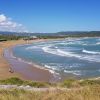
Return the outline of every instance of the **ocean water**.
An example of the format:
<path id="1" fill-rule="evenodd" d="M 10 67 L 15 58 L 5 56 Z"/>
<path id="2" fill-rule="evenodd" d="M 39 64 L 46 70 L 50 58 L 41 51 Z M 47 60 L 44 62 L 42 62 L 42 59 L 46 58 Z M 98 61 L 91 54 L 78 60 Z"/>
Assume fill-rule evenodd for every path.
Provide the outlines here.
<path id="1" fill-rule="evenodd" d="M 67 77 L 71 76 L 78 78 L 85 78 L 100 77 L 100 38 L 67 38 L 69 39 L 60 40 L 41 42 L 31 44 L 27 45 L 23 45 L 17 46 L 13 48 L 14 56 L 18 57 L 32 63 L 33 62 L 34 62 L 40 65 L 44 68 L 50 69 L 50 70 L 53 74 L 54 72 L 58 74 L 56 75 Z"/>

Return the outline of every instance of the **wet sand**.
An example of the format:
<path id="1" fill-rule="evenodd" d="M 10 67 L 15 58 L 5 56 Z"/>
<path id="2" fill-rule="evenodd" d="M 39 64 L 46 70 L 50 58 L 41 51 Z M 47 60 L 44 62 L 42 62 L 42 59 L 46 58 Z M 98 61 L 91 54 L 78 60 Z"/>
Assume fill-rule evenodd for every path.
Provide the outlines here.
<path id="1" fill-rule="evenodd" d="M 47 70 L 41 69 L 37 67 L 41 67 L 35 64 L 32 65 L 27 63 L 27 62 L 24 61 L 18 58 L 14 57 L 13 58 L 12 50 L 10 47 L 9 49 L 5 49 L 4 52 L 4 57 L 6 58 L 10 65 L 10 68 L 13 72 L 18 73 L 23 77 L 25 78 L 23 79 L 29 80 L 40 81 L 51 82 L 51 81 L 53 77 L 53 75 Z"/>
<path id="2" fill-rule="evenodd" d="M 10 49 L 14 46 L 18 45 L 27 44 L 27 43 L 29 44 L 35 42 L 48 41 L 46 40 L 35 40 L 27 42 L 23 40 L 16 40 L 14 41 L 10 41 L 0 42 L 0 79 L 4 79 L 12 77 L 18 77 L 25 80 L 30 80 L 39 81 L 52 82 L 54 81 L 53 74 L 52 74 L 47 70 L 41 69 L 37 67 L 41 67 L 35 64 L 32 65 L 27 63 L 28 62 L 24 62 L 17 58 L 14 58 L 12 55 L 12 49 Z M 13 70 L 13 73 L 9 72 L 9 69 Z"/>
<path id="3" fill-rule="evenodd" d="M 3 53 L 4 49 L 7 48 L 8 48 L 17 44 L 23 44 L 26 42 L 22 40 L 18 40 L 20 41 L 10 41 L 0 42 L 0 81 L 2 79 L 6 79 L 12 77 L 19 77 L 23 79 L 18 73 L 10 73 L 9 70 L 9 64 L 6 60 L 5 58 L 4 60 Z"/>

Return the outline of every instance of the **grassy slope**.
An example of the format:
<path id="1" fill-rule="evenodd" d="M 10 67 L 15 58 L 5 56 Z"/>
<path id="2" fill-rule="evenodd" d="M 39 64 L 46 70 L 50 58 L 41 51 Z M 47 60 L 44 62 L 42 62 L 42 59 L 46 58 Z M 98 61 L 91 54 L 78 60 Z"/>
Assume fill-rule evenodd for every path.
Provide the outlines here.
<path id="1" fill-rule="evenodd" d="M 1 79 L 0 84 L 9 84 L 24 85 L 28 85 L 36 87 L 66 87 L 70 89 L 64 91 L 62 90 L 53 91 L 39 92 L 30 91 L 22 90 L 13 89 L 7 90 L 1 89 L 0 92 L 0 100 L 100 100 L 100 80 L 86 80 L 80 81 L 69 79 L 71 80 L 67 80 L 61 83 L 51 84 L 49 83 L 37 82 L 23 81 L 17 78 L 10 78 L 12 79 L 2 80 Z"/>
<path id="2" fill-rule="evenodd" d="M 45 87 L 58 87 L 71 88 L 75 88 L 87 86 L 98 85 L 100 85 L 100 80 L 99 79 L 95 80 L 96 79 L 89 80 L 91 79 L 86 80 L 82 80 L 68 79 L 63 82 L 58 83 L 54 83 L 42 82 L 28 81 L 22 80 L 16 77 L 14 77 L 4 80 L 0 80 L 0 85 L 19 85 L 17 86 L 26 85 L 24 86 L 28 85 L 32 87 L 38 87 L 36 88 Z"/>
<path id="3" fill-rule="evenodd" d="M 13 89 L 9 90 L 0 90 L 0 100 L 100 100 L 100 86 L 87 86 L 89 87 L 85 87 L 82 89 L 76 89 L 74 90 L 72 89 L 68 91 L 67 90 L 65 91 L 57 90 L 55 93 L 55 91 L 39 92 L 30 91 L 20 90 Z"/>

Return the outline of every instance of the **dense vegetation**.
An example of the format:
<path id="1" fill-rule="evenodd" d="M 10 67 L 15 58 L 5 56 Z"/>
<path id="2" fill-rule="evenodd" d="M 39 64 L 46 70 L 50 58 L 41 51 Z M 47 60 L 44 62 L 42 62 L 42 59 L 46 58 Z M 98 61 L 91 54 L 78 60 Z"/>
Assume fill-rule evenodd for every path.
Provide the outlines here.
<path id="1" fill-rule="evenodd" d="M 18 85 L 19 86 L 24 85 L 24 86 L 28 85 L 32 87 L 47 87 L 51 84 L 44 82 L 37 82 L 29 81 L 25 81 L 15 77 L 12 78 L 4 80 L 0 80 L 0 85 L 3 85 L 1 84 L 6 85 Z"/>
<path id="2" fill-rule="evenodd" d="M 17 40 L 22 38 L 22 36 L 9 35 L 0 35 L 0 41 L 4 41 L 11 40 Z"/>
<path id="3" fill-rule="evenodd" d="M 70 33 L 66 32 L 61 32 L 50 35 L 43 35 L 41 37 L 41 35 L 37 37 L 46 39 L 49 38 L 65 38 L 72 37 L 70 38 L 83 37 L 100 37 L 100 32 L 96 32 L 94 31 L 92 32 L 68 32 Z"/>
<path id="4" fill-rule="evenodd" d="M 29 38 L 31 36 L 36 36 L 41 39 L 41 38 L 44 39 L 52 38 L 50 39 L 61 38 L 76 37 L 100 37 L 100 31 L 89 31 L 91 32 L 85 31 L 72 31 L 74 32 L 68 31 L 70 32 L 64 32 L 50 33 L 23 33 L 9 32 L 0 32 L 1 36 L 0 34 L 0 39 L 9 40 L 17 40 L 21 38 L 26 38 L 24 37 Z"/>
<path id="5" fill-rule="evenodd" d="M 100 80 L 99 79 L 97 80 L 92 79 L 94 80 L 86 79 L 88 80 L 82 80 L 68 79 L 63 82 L 55 83 L 42 82 L 28 81 L 22 80 L 18 78 L 14 77 L 12 78 L 11 78 L 4 80 L 0 80 L 0 85 L 3 85 L 1 84 L 6 85 L 18 85 L 19 86 L 24 85 L 24 86 L 28 85 L 32 87 L 38 87 L 36 88 L 40 87 L 38 88 L 43 87 L 62 87 L 67 88 L 78 87 L 89 86 L 96 85 L 100 85 Z"/>

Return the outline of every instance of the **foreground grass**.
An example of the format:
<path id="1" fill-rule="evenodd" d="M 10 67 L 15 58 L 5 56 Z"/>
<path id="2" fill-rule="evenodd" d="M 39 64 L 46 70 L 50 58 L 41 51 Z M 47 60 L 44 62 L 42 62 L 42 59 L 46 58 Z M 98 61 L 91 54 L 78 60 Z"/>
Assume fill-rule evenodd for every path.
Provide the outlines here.
<path id="1" fill-rule="evenodd" d="M 60 90 L 54 91 L 38 92 L 29 91 L 21 90 L 12 89 L 10 90 L 0 90 L 0 100 L 100 100 L 100 86 L 92 86 L 94 87 L 88 86 L 90 87 L 85 87 L 81 89 L 74 89 L 63 91 Z"/>
<path id="2" fill-rule="evenodd" d="M 44 91 L 40 92 L 42 91 L 35 92 L 37 91 L 31 91 L 19 89 L 0 89 L 0 100 L 100 100 L 100 80 L 81 80 L 83 81 L 70 79 L 69 80 L 65 80 L 64 82 L 52 84 L 50 83 L 40 82 L 24 81 L 17 78 L 9 78 L 11 79 L 4 80 L 0 80 L 0 84 L 7 85 L 5 84 L 16 85 L 28 85 L 34 87 L 44 87 L 42 88 L 46 87 L 50 88 L 51 87 L 58 88 L 56 87 L 62 88 L 62 87 L 66 88 L 66 90 L 56 89 L 56 91 L 52 91 L 48 90 L 43 92 Z"/>

